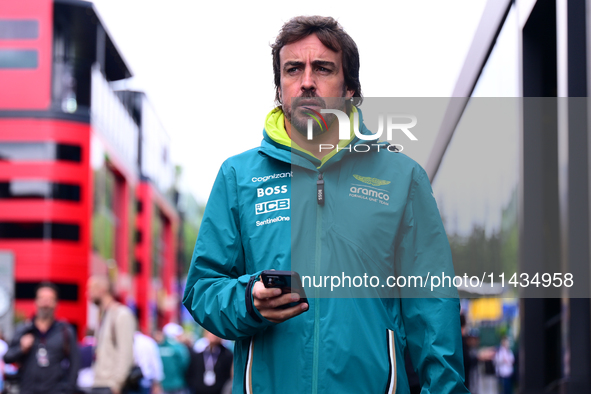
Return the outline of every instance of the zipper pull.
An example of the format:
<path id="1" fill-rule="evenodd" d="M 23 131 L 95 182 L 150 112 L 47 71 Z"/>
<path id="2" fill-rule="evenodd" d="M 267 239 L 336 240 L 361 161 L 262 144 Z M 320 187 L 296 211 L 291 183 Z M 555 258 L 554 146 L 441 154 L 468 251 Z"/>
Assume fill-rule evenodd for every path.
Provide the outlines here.
<path id="1" fill-rule="evenodd" d="M 324 182 L 322 173 L 319 173 L 317 183 L 317 201 L 319 205 L 324 205 L 325 198 L 324 191 Z"/>

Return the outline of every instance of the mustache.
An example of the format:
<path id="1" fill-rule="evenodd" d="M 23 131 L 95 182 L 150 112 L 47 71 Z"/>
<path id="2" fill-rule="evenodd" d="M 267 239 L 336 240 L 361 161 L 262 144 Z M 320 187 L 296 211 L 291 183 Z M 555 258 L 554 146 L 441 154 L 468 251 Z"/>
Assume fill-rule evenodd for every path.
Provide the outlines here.
<path id="1" fill-rule="evenodd" d="M 293 107 L 296 107 L 304 105 L 314 105 L 322 108 L 326 108 L 326 104 L 324 99 L 318 96 L 315 92 L 310 90 L 307 90 L 302 93 L 302 95 L 294 98 L 292 103 Z"/>

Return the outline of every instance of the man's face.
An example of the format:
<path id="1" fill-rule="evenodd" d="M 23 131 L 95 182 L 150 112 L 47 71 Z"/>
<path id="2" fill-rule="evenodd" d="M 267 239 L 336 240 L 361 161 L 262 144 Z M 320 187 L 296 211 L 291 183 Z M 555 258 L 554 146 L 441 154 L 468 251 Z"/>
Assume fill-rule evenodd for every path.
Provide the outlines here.
<path id="1" fill-rule="evenodd" d="M 312 34 L 301 40 L 284 46 L 279 53 L 281 72 L 280 94 L 284 113 L 287 119 L 295 129 L 303 135 L 307 136 L 307 124 L 310 117 L 306 112 L 310 112 L 306 107 L 318 112 L 326 108 L 344 110 L 346 102 L 342 99 L 338 100 L 329 98 L 351 98 L 355 92 L 346 89 L 342 64 L 342 53 L 333 51 L 323 45 L 316 35 Z M 336 120 L 336 116 L 327 113 L 324 117 L 329 127 Z M 320 134 L 326 131 L 321 129 L 313 121 L 315 135 Z M 295 102 L 291 102 L 293 98 L 299 98 Z"/>
<path id="2" fill-rule="evenodd" d="M 99 284 L 92 278 L 91 277 L 88 281 L 87 286 L 87 294 L 88 300 L 98 306 L 100 305 L 101 293 Z"/>
<path id="3" fill-rule="evenodd" d="M 160 344 L 164 342 L 164 336 L 161 330 L 155 330 L 153 334 L 153 338 L 156 342 Z"/>
<path id="4" fill-rule="evenodd" d="M 46 287 L 41 287 L 37 292 L 35 301 L 36 309 L 36 315 L 40 318 L 45 319 L 49 319 L 53 318 L 56 306 L 57 306 L 57 296 L 54 290 L 50 288 Z"/>
<path id="5" fill-rule="evenodd" d="M 205 337 L 209 342 L 212 348 L 213 347 L 218 346 L 222 344 L 222 339 L 214 334 L 208 331 L 205 331 L 204 335 Z"/>

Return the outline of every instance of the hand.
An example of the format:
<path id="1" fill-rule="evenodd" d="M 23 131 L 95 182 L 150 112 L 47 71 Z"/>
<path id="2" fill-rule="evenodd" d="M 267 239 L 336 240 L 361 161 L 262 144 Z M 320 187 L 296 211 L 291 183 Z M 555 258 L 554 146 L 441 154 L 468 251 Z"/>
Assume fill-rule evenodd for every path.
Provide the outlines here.
<path id="1" fill-rule="evenodd" d="M 112 394 L 120 394 L 121 392 L 122 391 L 118 388 L 111 388 L 111 390 Z"/>
<path id="2" fill-rule="evenodd" d="M 151 394 L 162 394 L 162 389 L 161 385 L 157 382 L 154 382 L 152 386 Z"/>
<path id="3" fill-rule="evenodd" d="M 23 335 L 20 340 L 20 344 L 21 350 L 25 353 L 26 353 L 30 350 L 33 345 L 35 338 L 32 333 L 28 333 L 28 334 Z"/>
<path id="4" fill-rule="evenodd" d="M 300 314 L 308 309 L 308 303 L 302 303 L 295 306 L 284 309 L 276 309 L 279 307 L 286 304 L 299 301 L 300 297 L 298 294 L 294 293 L 281 294 L 281 289 L 275 288 L 266 288 L 261 281 L 257 281 L 253 287 L 254 306 L 265 319 L 275 323 L 280 323 Z"/>

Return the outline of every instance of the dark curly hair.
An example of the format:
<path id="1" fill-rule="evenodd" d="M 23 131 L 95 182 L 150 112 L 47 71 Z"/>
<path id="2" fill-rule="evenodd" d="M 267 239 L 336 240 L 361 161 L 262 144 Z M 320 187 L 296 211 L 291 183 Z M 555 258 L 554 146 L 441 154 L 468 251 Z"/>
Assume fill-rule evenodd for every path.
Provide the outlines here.
<path id="1" fill-rule="evenodd" d="M 55 294 L 55 297 L 57 301 L 59 298 L 59 289 L 57 285 L 48 281 L 41 281 L 36 288 L 35 293 L 37 297 L 37 295 L 40 289 L 44 288 L 48 288 L 52 290 Z"/>

